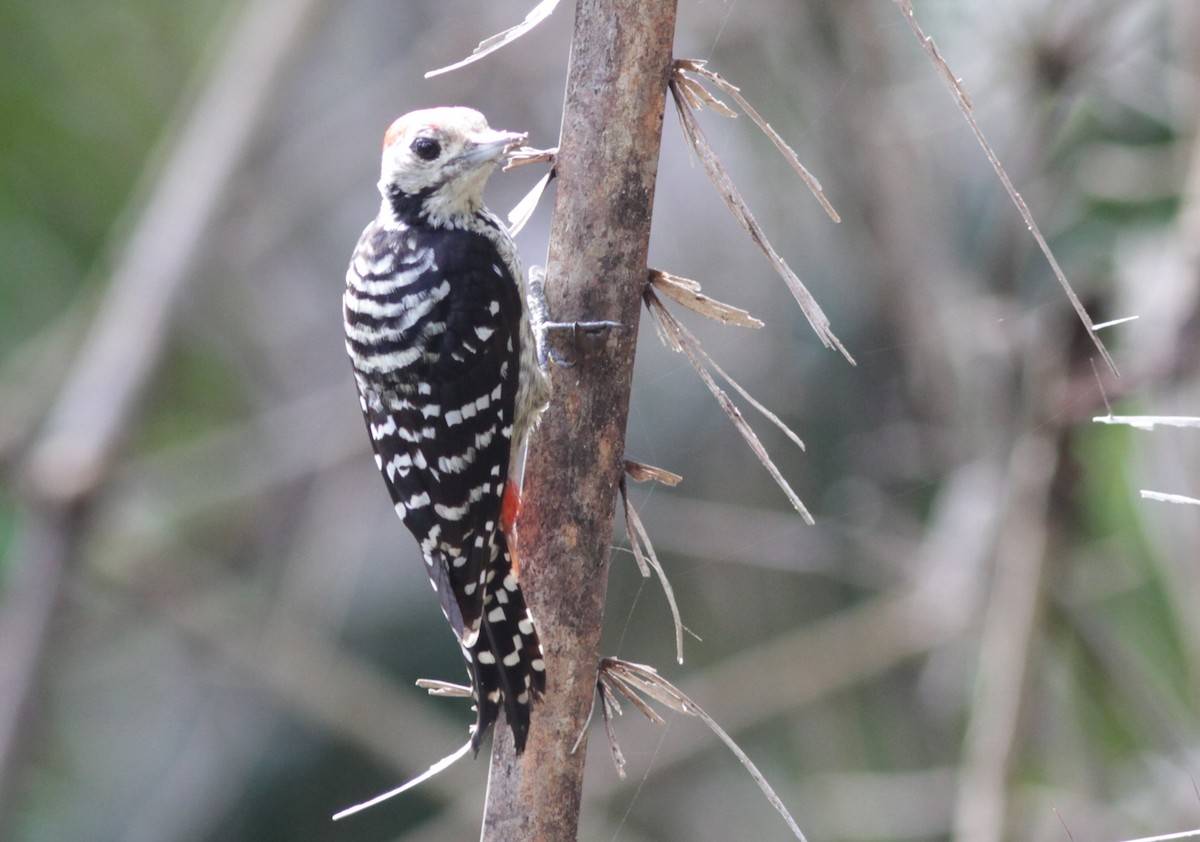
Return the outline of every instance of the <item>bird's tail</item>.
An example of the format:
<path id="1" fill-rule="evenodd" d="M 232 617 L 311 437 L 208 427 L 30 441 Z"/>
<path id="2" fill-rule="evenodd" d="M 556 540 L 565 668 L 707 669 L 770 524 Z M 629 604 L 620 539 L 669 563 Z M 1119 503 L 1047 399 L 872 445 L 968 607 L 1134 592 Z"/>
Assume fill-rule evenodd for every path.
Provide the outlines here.
<path id="1" fill-rule="evenodd" d="M 543 695 L 545 688 L 545 667 L 542 650 L 535 625 L 526 605 L 503 530 L 496 530 L 495 539 L 500 546 L 485 579 L 480 633 L 468 651 L 477 715 L 472 741 L 473 750 L 478 753 L 484 738 L 493 725 L 502 707 L 512 732 L 516 751 L 519 755 L 524 749 L 529 727 L 532 703 Z"/>

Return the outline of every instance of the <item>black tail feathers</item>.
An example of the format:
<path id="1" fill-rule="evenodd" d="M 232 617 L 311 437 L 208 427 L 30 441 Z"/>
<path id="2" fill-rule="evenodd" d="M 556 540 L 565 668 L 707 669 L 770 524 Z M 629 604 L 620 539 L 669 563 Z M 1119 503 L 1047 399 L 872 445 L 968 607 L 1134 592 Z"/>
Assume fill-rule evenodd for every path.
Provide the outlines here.
<path id="1" fill-rule="evenodd" d="M 529 728 L 533 703 L 543 695 L 545 688 L 545 665 L 537 631 L 512 568 L 508 553 L 504 549 L 493 563 L 486 579 L 480 632 L 473 647 L 467 652 L 477 712 L 477 719 L 472 738 L 472 747 L 477 754 L 488 731 L 493 727 L 502 705 L 513 736 L 516 753 L 523 753 Z"/>

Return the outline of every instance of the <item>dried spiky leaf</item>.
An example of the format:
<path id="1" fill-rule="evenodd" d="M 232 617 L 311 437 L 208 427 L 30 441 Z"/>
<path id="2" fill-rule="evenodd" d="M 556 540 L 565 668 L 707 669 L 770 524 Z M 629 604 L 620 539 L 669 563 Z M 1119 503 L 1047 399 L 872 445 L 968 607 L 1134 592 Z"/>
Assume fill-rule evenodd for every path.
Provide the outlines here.
<path id="1" fill-rule="evenodd" d="M 506 156 L 506 162 L 503 167 L 503 171 L 507 172 L 527 165 L 544 163 L 555 164 L 558 148 L 540 149 L 527 146 L 522 146 L 508 152 Z"/>
<path id="2" fill-rule="evenodd" d="M 758 401 L 718 365 L 703 349 L 694 335 L 684 328 L 688 339 L 693 343 L 697 352 L 704 362 L 710 367 L 761 414 L 782 432 L 802 451 L 806 450 L 804 443 L 780 418 Z"/>
<path id="3" fill-rule="evenodd" d="M 697 109 L 707 107 L 725 117 L 736 118 L 738 114 L 709 92 L 701 83 L 682 74 L 679 74 L 682 86 L 690 103 Z M 680 70 L 693 70 L 704 65 L 704 61 L 676 60 L 676 68 Z"/>
<path id="4" fill-rule="evenodd" d="M 1182 832 L 1130 840 L 1126 842 L 1178 842 L 1178 840 L 1193 839 L 1200 839 L 1200 829 Z"/>
<path id="5" fill-rule="evenodd" d="M 692 715 L 694 710 L 686 696 L 661 677 L 654 668 L 644 665 L 613 658 L 602 660 L 608 677 L 630 690 L 643 694 L 677 712 Z"/>
<path id="6" fill-rule="evenodd" d="M 681 59 L 676 61 L 676 67 L 682 71 L 695 73 L 712 82 L 729 94 L 742 109 L 768 137 L 805 183 L 833 221 L 840 222 L 840 217 L 824 193 L 819 181 L 800 161 L 796 153 L 742 95 L 739 88 L 731 84 L 719 74 L 707 68 L 705 61 Z M 720 113 L 728 112 L 727 116 L 737 116 L 720 102 L 725 111 L 713 108 Z"/>
<path id="7" fill-rule="evenodd" d="M 705 102 L 699 95 L 698 90 L 702 90 L 702 86 L 694 80 L 687 77 L 681 77 L 680 90 L 682 95 L 692 108 L 699 110 L 705 108 Z"/>
<path id="8" fill-rule="evenodd" d="M 626 459 L 624 465 L 625 473 L 636 482 L 655 481 L 670 487 L 678 485 L 682 480 L 682 476 L 661 468 Z"/>
<path id="9" fill-rule="evenodd" d="M 677 662 L 683 664 L 683 626 L 675 595 L 663 568 L 658 560 L 647 531 L 636 510 L 628 498 L 623 476 L 618 486 L 623 505 L 628 540 L 643 577 L 648 578 L 652 569 L 658 577 L 667 599 L 672 616 L 675 632 Z"/>
<path id="10" fill-rule="evenodd" d="M 369 808 L 411 789 L 439 773 L 463 757 L 473 746 L 469 739 L 466 744 L 455 752 L 434 764 L 425 772 L 412 779 L 399 787 L 341 811 L 331 818 L 336 821 Z"/>
<path id="11" fill-rule="evenodd" d="M 601 666 L 601 677 L 606 680 L 627 699 L 654 724 L 664 724 L 666 720 L 645 702 L 638 694 L 635 688 L 629 684 L 617 670 L 606 669 L 606 664 L 610 661 L 621 663 L 615 659 L 602 659 Z"/>
<path id="12" fill-rule="evenodd" d="M 1123 317 L 1109 320 L 1099 323 L 1093 325 L 1094 330 L 1101 330 L 1135 321 L 1141 318 L 1137 315 Z"/>
<path id="13" fill-rule="evenodd" d="M 812 327 L 825 346 L 837 349 L 853 365 L 854 360 L 833 332 L 829 320 L 811 294 L 792 270 L 771 245 L 711 147 L 684 98 L 676 72 L 670 84 L 685 137 L 712 182 L 736 218 L 786 283 Z"/>
<path id="14" fill-rule="evenodd" d="M 1126 425 L 1138 430 L 1152 431 L 1156 426 L 1185 427 L 1200 427 L 1200 417 L 1192 416 L 1119 416 L 1111 415 L 1093 417 L 1093 422 L 1114 425 Z"/>
<path id="15" fill-rule="evenodd" d="M 744 397 L 803 449 L 803 443 L 780 419 L 756 401 L 717 366 L 700 347 L 698 341 L 664 306 L 652 288 L 647 285 L 643 297 L 659 335 L 668 346 L 685 355 L 744 439 L 797 511 L 809 525 L 814 523 L 813 518 L 772 460 L 759 439 L 727 394 L 719 387 L 706 367 L 705 360 Z"/>
<path id="16" fill-rule="evenodd" d="M 605 716 L 618 716 L 623 714 L 619 701 L 609 685 L 605 683 L 603 674 L 598 674 L 597 685 L 603 705 L 603 708 L 606 712 Z"/>
<path id="17" fill-rule="evenodd" d="M 521 231 L 533 214 L 555 172 L 552 168 L 542 177 L 508 214 L 509 231 L 510 235 L 514 236 Z"/>
<path id="18" fill-rule="evenodd" d="M 1052 252 L 1024 199 L 1015 188 L 990 143 L 975 119 L 971 100 L 961 82 L 953 72 L 932 38 L 926 35 L 916 20 L 911 0 L 895 0 L 905 17 L 911 30 L 939 74 L 950 90 L 972 133 L 981 147 L 1009 196 L 1017 207 L 1026 225 L 1100 354 L 1111 371 L 1119 376 L 1115 363 L 1097 332 L 1097 327 L 1070 284 Z"/>
<path id="19" fill-rule="evenodd" d="M 750 315 L 747 311 L 718 301 L 700 293 L 700 283 L 660 270 L 650 269 L 649 283 L 664 294 L 691 310 L 705 317 L 724 324 L 757 329 L 763 327 L 764 323 Z"/>
<path id="20" fill-rule="evenodd" d="M 636 698 L 636 690 L 641 692 L 677 711 L 699 718 L 720 738 L 747 770 L 767 799 L 784 820 L 797 839 L 806 842 L 806 838 L 785 806 L 768 782 L 746 754 L 726 732 L 699 706 L 681 691 L 650 667 L 613 658 L 605 658 L 601 660 L 600 671 L 601 680 L 608 680 L 632 701 Z"/>
<path id="21" fill-rule="evenodd" d="M 453 64 L 427 72 L 424 78 L 428 78 L 455 70 L 478 60 L 525 34 L 541 22 L 553 12 L 560 0 L 543 0 L 530 11 L 522 22 L 482 41 L 468 57 Z"/>
<path id="22" fill-rule="evenodd" d="M 666 320 L 659 319 L 651 302 L 652 299 L 661 307 L 661 302 L 653 292 L 649 287 L 643 297 L 647 307 L 652 316 L 652 322 L 660 341 L 670 349 L 676 352 L 683 352 L 680 334 L 672 329 Z M 664 307 L 662 312 L 666 312 Z"/>
<path id="23" fill-rule="evenodd" d="M 461 698 L 472 696 L 470 688 L 450 682 L 432 679 L 419 679 L 415 682 L 417 687 L 427 690 L 431 696 Z"/>
<path id="24" fill-rule="evenodd" d="M 1177 494 L 1147 490 L 1140 490 L 1140 498 L 1146 499 L 1177 504 L 1190 505 L 1196 505 L 1200 506 L 1200 499 Z"/>
<path id="25" fill-rule="evenodd" d="M 632 524 L 636 513 L 624 492 L 624 483 L 619 486 L 624 509 L 626 530 L 626 536 L 636 563 L 643 578 L 649 578 L 651 570 L 637 535 Z"/>
<path id="26" fill-rule="evenodd" d="M 602 716 L 611 754 L 618 777 L 623 780 L 626 776 L 625 770 L 626 762 L 618 743 L 613 725 L 614 715 L 621 715 L 621 709 L 618 701 L 610 686 L 601 679 L 598 679 L 597 684 L 602 703 Z"/>

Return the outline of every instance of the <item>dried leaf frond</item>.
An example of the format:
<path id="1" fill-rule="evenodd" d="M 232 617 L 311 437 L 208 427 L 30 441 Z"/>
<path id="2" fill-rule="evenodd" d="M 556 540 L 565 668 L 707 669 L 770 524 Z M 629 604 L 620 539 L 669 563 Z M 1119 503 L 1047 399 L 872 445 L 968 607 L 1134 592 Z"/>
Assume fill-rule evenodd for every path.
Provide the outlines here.
<path id="1" fill-rule="evenodd" d="M 455 698 L 468 698 L 472 695 L 469 687 L 434 679 L 419 679 L 415 682 L 417 687 L 427 690 L 431 696 Z"/>
<path id="2" fill-rule="evenodd" d="M 650 269 L 649 283 L 662 293 L 691 310 L 705 317 L 724 324 L 757 329 L 763 327 L 764 323 L 744 310 L 713 299 L 701 293 L 698 282 L 659 270 Z"/>
<path id="3" fill-rule="evenodd" d="M 679 85 L 680 93 L 687 102 L 690 107 L 697 110 L 703 109 L 706 104 L 703 98 L 697 93 L 697 89 L 703 90 L 702 86 L 688 78 L 682 77 Z M 732 116 L 736 117 L 736 113 Z"/>
<path id="4" fill-rule="evenodd" d="M 628 541 L 642 576 L 649 579 L 652 569 L 661 583 L 671 611 L 675 632 L 677 662 L 683 664 L 683 632 L 684 628 L 675 595 L 663 568 L 657 557 L 644 524 L 628 497 L 624 476 L 619 483 L 619 491 L 623 506 Z"/>
<path id="5" fill-rule="evenodd" d="M 950 90 L 972 133 L 981 147 L 1009 196 L 1017 207 L 1026 225 L 1104 361 L 1113 373 L 1120 375 L 1106 347 L 1097 334 L 1098 329 L 1070 284 L 1052 252 L 1024 199 L 1015 188 L 991 145 L 974 117 L 973 104 L 962 83 L 955 75 L 931 37 L 926 35 L 916 20 L 911 0 L 895 0 L 904 15 L 909 27 L 939 74 Z"/>
<path id="6" fill-rule="evenodd" d="M 651 667 L 613 658 L 605 658 L 601 660 L 598 682 L 602 685 L 608 683 L 638 707 L 652 721 L 660 724 L 663 720 L 638 694 L 642 694 L 676 711 L 699 718 L 721 739 L 747 770 L 767 799 L 784 820 L 797 839 L 806 842 L 806 838 L 789 812 L 765 778 L 741 748 L 703 709 Z M 619 753 L 609 729 L 611 744 L 614 748 L 615 755 Z M 623 770 L 623 759 L 619 772 Z"/>
<path id="7" fill-rule="evenodd" d="M 606 733 L 615 768 L 619 778 L 623 780 L 626 776 L 625 769 L 626 761 L 617 741 L 613 721 L 615 717 L 621 715 L 622 711 L 618 699 L 610 686 L 603 681 L 597 680 L 597 689 L 602 703 L 603 719 Z"/>
<path id="8" fill-rule="evenodd" d="M 681 87 L 689 103 L 696 109 L 707 107 L 725 117 L 736 118 L 737 113 L 715 97 L 697 81 L 685 75 L 680 71 L 696 70 L 703 66 L 704 61 L 682 60 L 676 60 L 675 67 L 678 72 Z"/>
<path id="9" fill-rule="evenodd" d="M 695 336 L 667 310 L 652 287 L 646 286 L 643 297 L 661 340 L 669 347 L 684 354 L 760 461 L 797 511 L 810 526 L 814 522 L 812 516 L 771 459 L 766 449 L 727 394 L 715 381 L 708 370 L 709 366 L 757 410 L 788 436 L 803 451 L 804 444 L 786 424 L 749 394 L 726 373 L 704 352 Z"/>
<path id="10" fill-rule="evenodd" d="M 553 164 L 556 160 L 558 148 L 540 149 L 527 146 L 522 146 L 507 152 L 506 161 L 502 169 L 505 172 L 528 165 L 542 163 Z"/>
<path id="11" fill-rule="evenodd" d="M 1193 839 L 1200 839 L 1200 829 L 1195 830 L 1143 838 L 1128 840 L 1126 842 L 1175 842 L 1176 840 Z"/>
<path id="12" fill-rule="evenodd" d="M 472 744 L 470 739 L 461 748 L 431 766 L 428 770 L 395 789 L 376 796 L 368 800 L 341 811 L 333 816 L 331 820 L 336 821 L 367 809 L 413 788 L 440 773 L 467 754 L 471 750 Z"/>
<path id="13" fill-rule="evenodd" d="M 678 61 L 670 85 L 685 138 L 712 182 L 736 218 L 787 285 L 813 329 L 826 347 L 837 349 L 852 365 L 855 361 L 833 332 L 829 320 L 811 294 L 793 271 L 771 245 L 712 148 L 696 120 L 689 98 L 684 92 L 685 86 L 683 71 Z"/>
<path id="14" fill-rule="evenodd" d="M 635 482 L 655 481 L 672 488 L 682 482 L 682 476 L 661 468 L 626 459 L 624 465 L 625 473 Z"/>
<path id="15" fill-rule="evenodd" d="M 1092 418 L 1093 422 L 1114 425 L 1126 425 L 1138 430 L 1152 431 L 1158 425 L 1183 428 L 1200 427 L 1200 417 L 1194 416 L 1120 416 L 1111 414 Z"/>
<path id="16" fill-rule="evenodd" d="M 548 163 L 552 165 L 548 171 L 527 193 L 507 215 L 510 235 L 514 236 L 522 230 L 532 216 L 547 187 L 556 174 L 553 164 L 557 154 L 557 148 L 543 150 L 530 147 L 522 147 L 508 153 L 507 161 L 504 167 L 505 171 L 536 163 Z"/>
<path id="17" fill-rule="evenodd" d="M 424 78 L 429 78 L 455 70 L 474 62 L 497 50 L 528 32 L 550 15 L 560 0 L 543 0 L 530 11 L 522 22 L 482 41 L 468 57 L 450 65 L 427 72 Z"/>
<path id="18" fill-rule="evenodd" d="M 1195 505 L 1200 506 L 1200 499 L 1178 494 L 1148 490 L 1143 489 L 1140 492 L 1140 498 L 1170 503 L 1188 505 Z"/>
<path id="19" fill-rule="evenodd" d="M 532 216 L 546 189 L 556 172 L 551 168 L 531 189 L 508 214 L 509 232 L 511 236 L 516 236 L 523 228 Z"/>
<path id="20" fill-rule="evenodd" d="M 759 126 L 801 178 L 834 222 L 840 222 L 840 217 L 824 193 L 818 179 L 800 162 L 796 153 L 770 125 L 758 113 L 742 95 L 740 89 L 727 81 L 719 74 L 707 68 L 707 62 L 700 60 L 679 59 L 675 61 L 676 75 L 688 80 L 690 89 L 704 93 L 698 95 L 706 105 L 724 116 L 736 117 L 735 113 L 705 90 L 702 85 L 686 76 L 689 72 L 708 80 L 730 95 L 744 112 Z"/>

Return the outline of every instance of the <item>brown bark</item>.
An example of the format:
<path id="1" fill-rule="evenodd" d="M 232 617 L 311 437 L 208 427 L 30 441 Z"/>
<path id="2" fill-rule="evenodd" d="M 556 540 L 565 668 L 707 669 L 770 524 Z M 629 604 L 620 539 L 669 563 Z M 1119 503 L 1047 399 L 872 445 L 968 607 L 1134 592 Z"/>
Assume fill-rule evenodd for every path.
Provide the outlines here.
<path id="1" fill-rule="evenodd" d="M 482 839 L 486 842 L 563 842 L 577 838 L 586 739 L 572 752 L 590 711 L 594 693 L 617 487 L 623 468 L 624 439 L 642 287 L 647 277 L 647 249 L 667 85 L 671 64 L 676 0 L 578 0 L 557 169 L 559 176 L 549 252 L 546 289 L 553 317 L 559 320 L 616 320 L 633 328 L 630 332 L 615 331 L 590 347 L 568 348 L 576 367 L 553 371 L 554 398 L 531 444 L 525 476 L 525 507 L 519 525 L 525 588 L 540 629 L 548 668 L 547 695 L 536 710 L 524 756 L 515 759 L 508 729 L 496 728 Z"/>

